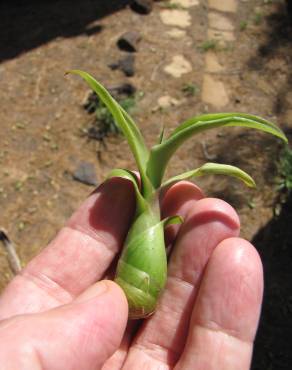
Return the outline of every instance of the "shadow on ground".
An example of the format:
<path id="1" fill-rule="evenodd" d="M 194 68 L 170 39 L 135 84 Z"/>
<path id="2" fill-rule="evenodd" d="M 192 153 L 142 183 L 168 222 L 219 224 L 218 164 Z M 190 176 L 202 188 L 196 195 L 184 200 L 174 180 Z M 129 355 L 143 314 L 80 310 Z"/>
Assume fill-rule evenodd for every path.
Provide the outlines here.
<path id="1" fill-rule="evenodd" d="M 212 196 L 220 198 L 233 205 L 237 210 L 241 210 L 245 206 L 250 203 L 251 198 L 257 194 L 261 189 L 270 187 L 274 193 L 275 183 L 275 179 L 278 175 L 278 164 L 280 151 L 283 147 L 283 143 L 278 139 L 271 135 L 256 132 L 255 130 L 245 129 L 235 130 L 221 137 L 218 141 L 213 150 L 216 154 L 215 162 L 224 163 L 239 167 L 251 175 L 254 179 L 257 185 L 257 189 L 250 189 L 246 193 L 246 187 L 233 179 L 226 177 L 220 184 L 216 183 L 216 191 L 212 191 Z M 275 197 L 274 194 L 266 194 L 270 207 L 274 206 L 273 202 Z M 258 158 L 255 163 L 254 158 Z"/>
<path id="2" fill-rule="evenodd" d="M 292 369 L 292 355 L 291 348 L 292 326 L 291 318 L 292 312 L 292 224 L 292 193 L 291 193 L 282 209 L 279 216 L 273 219 L 257 233 L 252 242 L 256 247 L 260 254 L 264 265 L 265 283 L 265 288 L 263 309 L 258 334 L 256 339 L 252 370 L 288 370 Z"/>
<path id="3" fill-rule="evenodd" d="M 247 67 L 252 70 L 261 72 L 265 69 L 269 69 L 269 61 L 273 58 L 277 57 L 285 61 L 289 69 L 289 73 L 277 93 L 273 108 L 274 114 L 279 115 L 285 111 L 287 103 L 286 98 L 288 93 L 292 88 L 292 74 L 291 70 L 292 58 L 292 1 L 286 1 L 287 6 L 283 3 L 279 3 L 276 11 L 268 16 L 266 20 L 268 27 L 268 33 L 266 42 L 259 46 L 257 53 L 250 58 L 247 64 Z M 283 129 L 288 124 L 284 122 Z"/>
<path id="4" fill-rule="evenodd" d="M 254 355 L 252 365 L 252 370 L 292 370 L 292 355 L 291 348 L 292 326 L 291 320 L 292 306 L 292 194 L 290 194 L 279 216 L 274 218 L 257 233 L 252 242 L 256 247 L 260 254 L 264 265 L 265 287 L 263 309 L 258 334 L 256 339 Z M 292 65 L 292 4 L 289 0 L 286 7 L 284 2 L 278 4 L 277 11 L 266 18 L 268 26 L 268 34 L 265 43 L 259 46 L 256 55 L 252 56 L 247 65 L 249 69 L 261 72 L 265 70 L 269 72 L 269 63 L 274 57 L 284 61 L 286 66 Z M 283 128 L 287 135 L 291 135 L 291 128 L 285 118 L 285 112 L 288 108 L 288 94 L 292 88 L 292 75 L 290 67 L 287 77 L 277 91 L 273 107 L 273 113 L 279 117 Z M 273 154 L 277 156 L 277 151 L 274 147 Z M 269 170 L 263 172 L 269 174 Z"/>
<path id="5" fill-rule="evenodd" d="M 60 37 L 73 37 L 84 33 L 88 35 L 102 31 L 102 25 L 89 26 L 92 22 L 97 21 L 110 14 L 126 6 L 131 1 L 127 0 L 108 0 L 104 1 L 94 0 L 47 0 L 43 1 L 35 0 L 14 0 L 8 1 L 3 0 L 0 4 L 0 62 L 16 57 L 21 54 L 50 41 L 55 38 Z"/>

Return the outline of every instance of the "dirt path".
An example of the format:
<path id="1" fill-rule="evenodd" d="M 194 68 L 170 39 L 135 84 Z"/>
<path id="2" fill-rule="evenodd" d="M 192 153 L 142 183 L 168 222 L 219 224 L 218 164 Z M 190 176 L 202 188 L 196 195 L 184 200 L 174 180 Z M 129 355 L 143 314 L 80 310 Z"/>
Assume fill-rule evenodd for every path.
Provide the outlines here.
<path id="1" fill-rule="evenodd" d="M 82 0 L 83 3 L 57 6 L 52 1 L 41 6 L 35 0 L 17 7 L 12 4 L 0 5 L 1 53 L 0 76 L 2 87 L 0 94 L 1 107 L 0 116 L 0 204 L 1 208 L 0 223 L 14 242 L 23 265 L 44 247 L 74 210 L 93 188 L 72 180 L 72 174 L 79 162 L 86 161 L 92 163 L 100 183 L 111 168 L 120 167 L 135 168 L 123 137 L 110 137 L 105 140 L 106 148 L 97 142 L 89 141 L 82 133 L 92 119 L 81 106 L 88 93 L 86 86 L 76 78 L 64 78 L 64 71 L 75 67 L 89 71 L 108 87 L 123 82 L 131 82 L 138 90 L 134 115 L 149 144 L 154 143 L 162 126 L 168 131 L 187 118 L 206 112 L 225 111 L 237 111 L 253 113 L 274 120 L 290 134 L 292 117 L 291 70 L 291 30 L 283 1 L 199 0 L 179 0 L 168 2 L 156 2 L 150 15 L 141 15 L 134 12 L 127 6 L 128 0 L 100 2 Z M 280 143 L 275 139 L 255 132 L 233 129 L 228 132 L 222 129 L 199 136 L 187 144 L 178 153 L 169 170 L 171 175 L 195 167 L 209 159 L 239 166 L 255 177 L 259 190 L 248 190 L 235 181 L 219 177 L 202 179 L 198 182 L 209 196 L 218 196 L 230 202 L 241 213 L 242 235 L 250 240 L 273 216 L 273 206 L 276 196 L 274 180 Z M 142 37 L 135 55 L 135 75 L 127 78 L 120 70 L 113 71 L 107 66 L 125 55 L 115 44 L 124 31 L 137 31 Z M 0 291 L 12 276 L 4 251 L 0 248 Z"/>

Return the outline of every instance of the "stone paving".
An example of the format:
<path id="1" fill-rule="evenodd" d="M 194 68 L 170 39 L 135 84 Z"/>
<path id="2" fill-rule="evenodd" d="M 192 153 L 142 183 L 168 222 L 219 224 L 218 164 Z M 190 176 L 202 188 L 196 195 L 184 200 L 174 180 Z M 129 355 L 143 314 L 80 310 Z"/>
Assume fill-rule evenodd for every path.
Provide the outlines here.
<path id="1" fill-rule="evenodd" d="M 236 40 L 235 31 L 233 20 L 237 10 L 237 0 L 208 0 L 208 20 L 207 39 L 215 42 L 222 47 L 229 45 Z M 208 50 L 205 56 L 205 64 L 203 80 L 201 91 L 201 98 L 204 103 L 209 104 L 217 109 L 223 109 L 229 102 L 228 89 L 220 79 L 220 75 L 225 71 L 225 66 L 220 64 L 214 51 Z M 186 37 L 186 30 L 190 28 L 192 23 L 191 15 L 188 9 L 199 5 L 199 0 L 173 0 L 171 3 L 176 5 L 180 9 L 165 9 L 161 10 L 160 15 L 162 22 L 168 26 L 172 26 L 172 28 L 166 31 L 169 36 L 174 39 L 180 39 Z M 187 73 L 192 72 L 192 64 L 182 55 L 176 55 L 172 57 L 172 62 L 164 67 L 164 71 L 174 78 L 178 78 Z"/>
<path id="2" fill-rule="evenodd" d="M 232 21 L 226 13 L 235 13 L 237 8 L 236 0 L 208 0 L 209 11 L 208 12 L 208 40 L 215 40 L 223 46 L 226 42 L 230 42 L 235 40 L 234 30 L 234 26 Z M 220 65 L 214 52 L 208 51 L 205 58 L 205 70 L 202 89 L 202 100 L 218 109 L 222 108 L 228 104 L 229 100 L 227 89 L 222 81 L 220 81 L 220 73 L 224 70 L 224 66 Z"/>

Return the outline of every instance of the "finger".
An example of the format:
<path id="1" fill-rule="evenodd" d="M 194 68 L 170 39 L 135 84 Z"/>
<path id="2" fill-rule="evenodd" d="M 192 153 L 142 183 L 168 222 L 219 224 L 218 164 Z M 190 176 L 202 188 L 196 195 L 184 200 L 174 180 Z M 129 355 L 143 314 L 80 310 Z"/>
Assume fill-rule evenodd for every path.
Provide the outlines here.
<path id="1" fill-rule="evenodd" d="M 117 350 L 115 352 L 104 364 L 102 368 L 102 370 L 107 370 L 120 369 L 122 368 L 126 358 L 132 339 L 140 325 L 140 321 L 134 320 L 129 320 L 121 344 Z"/>
<path id="2" fill-rule="evenodd" d="M 161 203 L 162 215 L 162 219 L 172 216 L 179 215 L 184 219 L 189 211 L 199 199 L 203 199 L 204 195 L 199 187 L 192 183 L 187 181 L 181 181 L 171 186 L 163 192 Z M 166 246 L 171 246 L 174 242 L 180 227 L 179 225 L 172 225 L 167 227 L 165 231 L 165 242 Z"/>
<path id="3" fill-rule="evenodd" d="M 103 281 L 91 287 L 70 304 L 59 307 L 42 313 L 20 316 L 4 321 L 0 327 L 0 340 L 2 344 L 0 351 L 0 362 L 4 369 L 42 369 L 59 370 L 64 369 L 73 370 L 77 369 L 92 370 L 100 369 L 104 362 L 109 358 L 119 345 L 126 325 L 128 312 L 127 302 L 124 293 L 116 284 L 108 281 Z"/>
<path id="4" fill-rule="evenodd" d="M 177 239 L 169 264 L 167 286 L 160 300 L 156 313 L 147 321 L 135 340 L 125 365 L 125 369 L 135 369 L 141 361 L 152 369 L 160 368 L 164 369 L 173 368 L 182 353 L 187 335 L 189 321 L 200 281 L 207 262 L 215 247 L 223 240 L 239 234 L 239 219 L 232 207 L 225 202 L 218 199 L 204 198 L 192 204 L 192 208 L 186 216 L 185 221 L 180 230 Z"/>
<path id="5" fill-rule="evenodd" d="M 36 257 L 26 267 L 9 285 L 1 297 L 0 306 L 0 318 L 23 313 L 44 310 L 69 301 L 93 283 L 101 278 L 121 246 L 134 213 L 135 203 L 135 197 L 132 182 L 119 178 L 115 178 L 106 182 L 97 189 L 73 215 L 65 227 L 61 230 L 53 241 Z"/>
<path id="6" fill-rule="evenodd" d="M 262 265 L 259 257 L 253 246 L 244 240 L 237 238 L 233 238 L 224 241 L 216 248 L 208 264 L 192 316 L 188 338 L 182 357 L 177 365 L 175 370 L 190 369 L 221 370 L 249 370 L 253 345 L 259 317 L 263 290 L 263 280 Z"/>

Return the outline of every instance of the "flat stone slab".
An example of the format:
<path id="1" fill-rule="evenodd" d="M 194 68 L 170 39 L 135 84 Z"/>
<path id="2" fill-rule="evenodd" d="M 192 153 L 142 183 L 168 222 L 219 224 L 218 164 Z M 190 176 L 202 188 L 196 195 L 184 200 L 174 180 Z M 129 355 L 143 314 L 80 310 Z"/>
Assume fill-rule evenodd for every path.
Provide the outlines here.
<path id="1" fill-rule="evenodd" d="M 170 9 L 165 9 L 160 12 L 160 16 L 162 21 L 164 24 L 178 27 L 182 28 L 186 28 L 190 26 L 191 24 L 191 16 L 188 11 L 184 10 Z"/>
<path id="2" fill-rule="evenodd" d="M 225 12 L 231 12 L 235 13 L 237 9 L 237 1 L 235 0 L 208 0 L 208 4 L 209 8 L 215 10 Z"/>
<path id="3" fill-rule="evenodd" d="M 215 77 L 209 74 L 205 74 L 203 79 L 202 94 L 202 101 L 205 103 L 210 104 L 216 108 L 219 109 L 224 107 L 228 104 L 229 100 L 227 92 L 224 85 L 222 81 L 219 80 Z"/>
<path id="4" fill-rule="evenodd" d="M 224 70 L 224 68 L 219 62 L 217 57 L 215 53 L 211 51 L 208 51 L 205 56 L 205 68 L 207 72 L 214 73 L 218 73 Z"/>
<path id="5" fill-rule="evenodd" d="M 183 55 L 177 55 L 173 57 L 172 62 L 168 65 L 164 67 L 164 71 L 168 74 L 175 78 L 179 78 L 184 74 L 188 73 L 192 71 L 192 67 L 190 62 L 189 61 L 185 59 Z"/>
<path id="6" fill-rule="evenodd" d="M 209 40 L 215 40 L 219 41 L 228 42 L 235 41 L 235 36 L 233 32 L 231 31 L 221 31 L 212 29 L 208 29 L 207 35 Z"/>
<path id="7" fill-rule="evenodd" d="M 227 17 L 217 12 L 209 12 L 208 16 L 209 28 L 216 29 L 224 31 L 233 31 L 234 29 L 234 27 L 231 20 Z"/>
<path id="8" fill-rule="evenodd" d="M 181 29 L 175 28 L 172 29 L 166 32 L 171 38 L 176 39 L 180 39 L 185 37 L 186 35 L 186 31 Z"/>
<path id="9" fill-rule="evenodd" d="M 199 5 L 199 0 L 173 0 L 169 3 L 174 4 L 176 4 L 184 8 L 188 8 Z"/>

